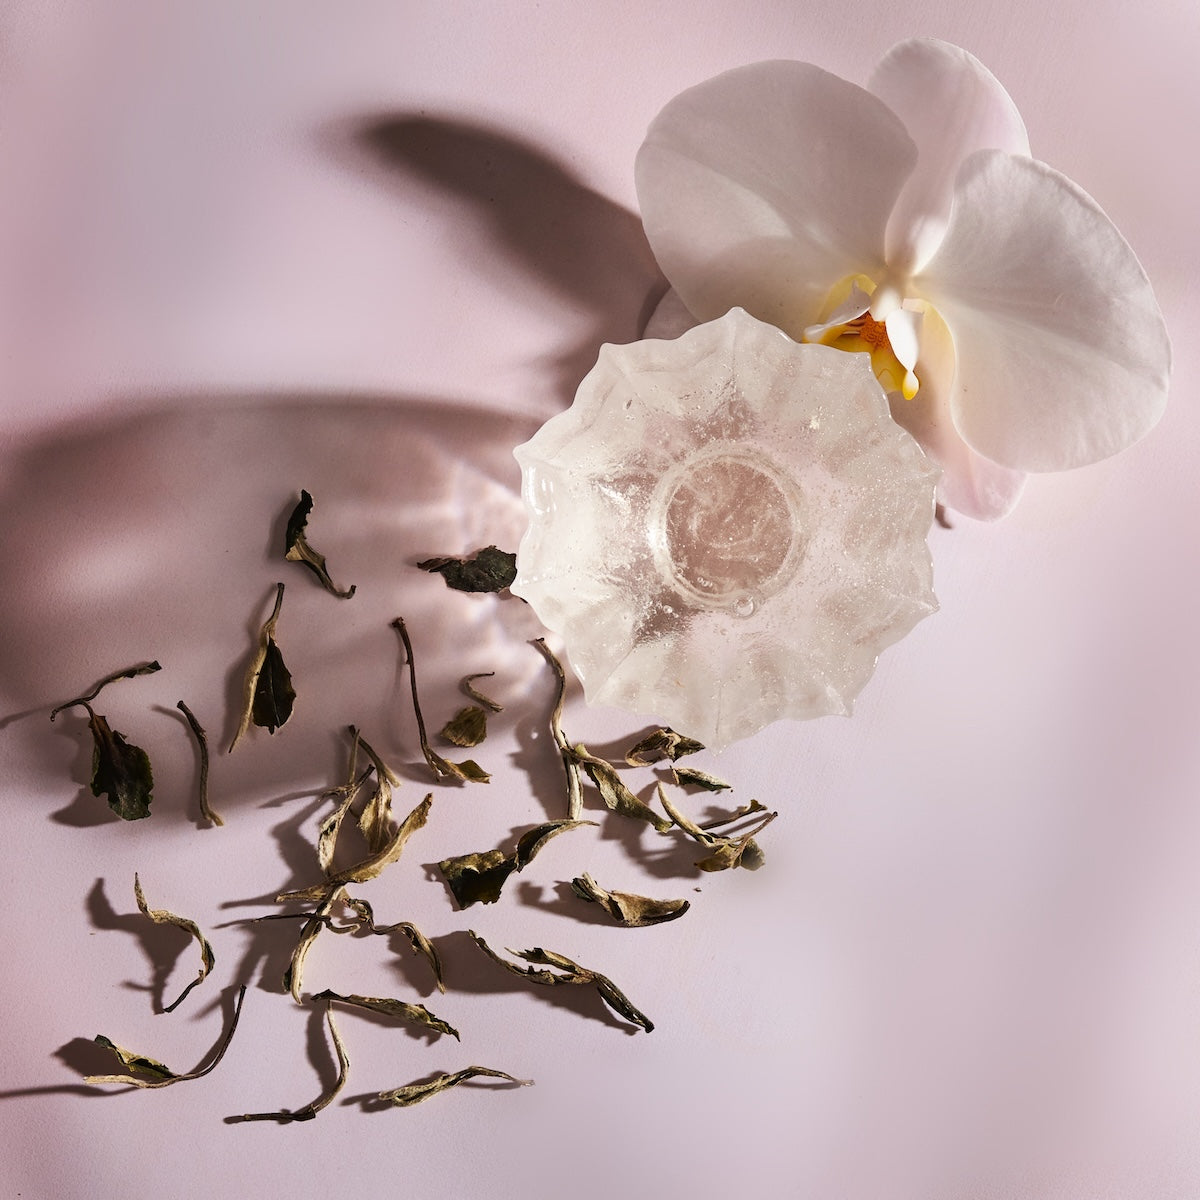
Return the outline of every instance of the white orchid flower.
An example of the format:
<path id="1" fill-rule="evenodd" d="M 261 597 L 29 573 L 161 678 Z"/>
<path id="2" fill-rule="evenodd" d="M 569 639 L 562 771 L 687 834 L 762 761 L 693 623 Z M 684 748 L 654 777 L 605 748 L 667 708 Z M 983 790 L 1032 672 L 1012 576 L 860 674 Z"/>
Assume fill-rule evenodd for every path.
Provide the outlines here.
<path id="1" fill-rule="evenodd" d="M 943 467 L 942 499 L 959 511 L 981 518 L 998 518 L 1015 503 L 1027 472 L 1056 471 L 1095 462 L 1131 445 L 1157 422 L 1165 404 L 1170 365 L 1170 342 L 1149 282 L 1134 253 L 1094 200 L 1064 176 L 1030 156 L 1024 123 L 1004 88 L 971 54 L 945 43 L 923 39 L 900 43 L 882 59 L 865 90 L 805 62 L 772 61 L 735 69 L 682 93 L 656 117 L 637 159 L 637 185 L 647 236 L 669 282 L 694 319 L 707 322 L 737 305 L 795 338 L 872 351 L 873 366 L 891 397 L 893 415 Z"/>

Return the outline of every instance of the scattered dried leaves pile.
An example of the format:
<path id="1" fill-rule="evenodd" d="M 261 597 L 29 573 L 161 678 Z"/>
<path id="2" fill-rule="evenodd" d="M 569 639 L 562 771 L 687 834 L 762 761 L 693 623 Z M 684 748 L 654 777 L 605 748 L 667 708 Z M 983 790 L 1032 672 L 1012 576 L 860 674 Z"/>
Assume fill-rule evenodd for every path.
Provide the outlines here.
<path id="1" fill-rule="evenodd" d="M 332 1011 L 336 1004 L 422 1027 L 428 1036 L 461 1038 L 457 1028 L 418 1002 L 326 990 L 304 995 L 305 961 L 320 934 L 402 935 L 428 966 L 439 993 L 447 992 L 442 962 L 435 945 L 410 921 L 378 926 L 370 904 L 350 891 L 397 863 L 410 839 L 426 825 L 435 799 L 432 791 L 400 821 L 391 812 L 399 778 L 352 725 L 345 780 L 322 795 L 329 808 L 320 824 L 314 848 L 314 883 L 279 894 L 275 902 L 304 909 L 258 917 L 256 921 L 294 919 L 301 927 L 279 987 L 299 1004 L 321 1006 L 338 1068 L 337 1077 L 320 1097 L 299 1108 L 243 1114 L 228 1120 L 288 1123 L 314 1119 L 344 1089 L 351 1063 Z M 677 760 L 705 747 L 669 729 L 658 729 L 632 746 L 624 758 L 628 768 L 655 768 L 656 808 L 633 792 L 615 764 L 568 740 L 562 728 L 566 676 L 561 663 L 541 638 L 533 643 L 553 672 L 556 689 L 548 728 L 565 773 L 564 816 L 528 829 L 510 850 L 494 847 L 444 858 L 437 866 L 458 909 L 498 902 L 509 877 L 524 870 L 551 839 L 596 822 L 583 818 L 587 779 L 605 808 L 617 816 L 650 825 L 660 836 L 693 839 L 705 852 L 694 864 L 702 872 L 759 868 L 764 858 L 756 838 L 775 816 L 755 800 L 704 825 L 696 823 L 670 800 L 663 779 L 678 788 L 722 792 L 731 786 L 701 770 L 677 765 Z M 149 757 L 94 711 L 91 702 L 108 684 L 161 670 L 157 661 L 112 673 L 86 694 L 56 707 L 50 715 L 78 706 L 85 708 L 94 745 L 91 790 L 126 821 L 148 817 L 153 783 Z M 285 589 L 281 582 L 246 673 L 244 705 L 230 751 L 254 725 L 275 734 L 290 718 L 297 695 L 275 637 Z M 543 947 L 508 952 L 524 962 L 506 958 L 472 930 L 473 943 L 495 964 L 536 986 L 589 986 L 619 1018 L 649 1033 L 655 1025 L 608 976 Z M 94 1040 L 115 1055 L 124 1073 L 86 1077 L 86 1083 L 158 1088 L 203 1077 L 219 1064 L 235 1033 L 246 988 L 240 984 L 221 1038 L 203 1065 L 179 1074 L 155 1059 L 130 1051 L 101 1035 Z M 661 899 L 607 889 L 584 870 L 570 881 L 570 895 L 600 910 L 617 926 L 636 929 L 678 919 L 690 911 L 687 899 Z M 450 762 L 430 746 L 419 699 L 413 643 L 403 618 L 392 623 L 400 638 L 422 754 L 436 785 L 486 784 L 491 776 L 473 760 Z M 490 546 L 468 559 L 430 558 L 418 566 L 441 574 L 449 587 L 470 592 L 498 592 L 513 582 L 515 558 Z M 492 1068 L 474 1065 L 377 1094 L 380 1107 L 409 1107 L 472 1078 L 489 1078 L 515 1088 L 532 1082 Z M 306 567 L 326 591 L 342 600 L 352 598 L 356 588 L 339 589 L 330 578 L 325 558 L 306 541 L 306 524 L 314 502 L 304 490 L 287 523 L 284 557 Z M 466 676 L 461 688 L 472 701 L 442 726 L 440 740 L 459 747 L 476 747 L 487 738 L 487 711 L 501 712 L 503 707 L 471 686 L 490 672 Z M 138 875 L 133 888 L 138 909 L 149 921 L 178 928 L 198 944 L 201 960 L 198 974 L 163 1012 L 173 1012 L 213 971 L 216 954 L 195 921 L 148 905 Z M 204 729 L 183 700 L 178 705 L 199 748 L 200 815 L 211 826 L 224 824 L 208 804 L 208 742 Z M 366 851 L 348 865 L 337 866 L 342 833 L 355 826 Z"/>

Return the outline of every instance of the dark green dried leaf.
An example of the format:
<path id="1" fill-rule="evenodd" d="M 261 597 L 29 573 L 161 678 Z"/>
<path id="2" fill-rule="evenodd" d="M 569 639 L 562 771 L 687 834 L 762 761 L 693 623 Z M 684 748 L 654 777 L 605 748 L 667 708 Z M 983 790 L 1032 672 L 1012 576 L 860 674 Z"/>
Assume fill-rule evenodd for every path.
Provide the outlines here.
<path id="1" fill-rule="evenodd" d="M 208 1064 L 194 1071 L 180 1074 L 173 1071 L 157 1060 L 133 1052 L 118 1045 L 103 1035 L 97 1035 L 94 1040 L 98 1044 L 112 1051 L 129 1073 L 85 1077 L 84 1082 L 91 1085 L 102 1084 L 118 1084 L 147 1089 L 160 1088 L 180 1082 L 201 1078 L 211 1072 L 222 1059 L 237 1027 L 246 988 L 244 984 L 239 988 L 229 1025 Z"/>
<path id="2" fill-rule="evenodd" d="M 355 994 L 341 994 L 328 989 L 314 995 L 313 999 L 334 1001 L 413 1023 L 421 1024 L 440 1033 L 448 1034 L 460 1040 L 460 1032 L 420 1004 L 413 1004 L 396 999 L 364 996 Z"/>
<path id="3" fill-rule="evenodd" d="M 563 955 L 537 947 L 524 951 L 508 950 L 529 963 L 556 968 L 561 974 L 548 970 L 540 970 L 535 966 L 524 967 L 503 958 L 490 948 L 481 936 L 469 929 L 468 934 L 488 956 L 507 970 L 537 984 L 547 986 L 572 985 L 595 985 L 603 1001 L 621 1016 L 651 1033 L 655 1025 L 632 1004 L 620 989 L 606 976 L 582 966 Z"/>
<path id="4" fill-rule="evenodd" d="M 573 751 L 561 727 L 566 685 L 565 673 L 561 663 L 542 638 L 532 640 L 532 644 L 541 654 L 553 671 L 557 684 L 555 702 L 550 719 L 550 731 L 561 756 L 567 781 L 567 815 L 569 819 L 579 819 L 582 814 L 582 793 L 578 762 L 574 758 Z"/>
<path id="5" fill-rule="evenodd" d="M 434 557 L 417 564 L 418 568 L 428 572 L 441 574 L 448 587 L 460 591 L 478 593 L 498 592 L 510 586 L 516 577 L 516 554 L 501 551 L 493 544 L 466 558 Z"/>
<path id="6" fill-rule="evenodd" d="M 230 753 L 252 723 L 272 733 L 290 718 L 296 696 L 289 673 L 274 638 L 284 592 L 284 583 L 277 583 L 276 599 L 272 613 L 261 629 L 258 649 L 248 669 L 244 687 L 244 711 L 238 728 L 229 748 Z"/>
<path id="7" fill-rule="evenodd" d="M 485 740 L 487 732 L 487 713 L 481 706 L 472 705 L 464 707 L 441 729 L 439 736 L 451 744 L 464 748 L 474 747 Z"/>
<path id="8" fill-rule="evenodd" d="M 346 1050 L 333 1018 L 332 1004 L 326 1000 L 326 1021 L 336 1054 L 339 1068 L 338 1076 L 329 1089 L 314 1101 L 300 1109 L 248 1114 L 230 1120 L 243 1121 L 275 1120 L 281 1124 L 314 1119 L 320 1111 L 329 1105 L 345 1086 L 350 1064 Z"/>
<path id="9" fill-rule="evenodd" d="M 195 921 L 177 915 L 167 910 L 149 908 L 137 873 L 135 873 L 135 899 L 140 912 L 154 922 L 173 926 L 190 935 L 198 943 L 202 961 L 198 976 L 188 984 L 178 998 L 170 1005 L 164 1008 L 164 1012 L 171 1012 L 181 1004 L 188 994 L 206 978 L 215 964 L 215 956 L 211 946 Z"/>
<path id="10" fill-rule="evenodd" d="M 285 542 L 285 558 L 289 561 L 299 562 L 308 567 L 328 592 L 339 598 L 350 598 L 356 593 L 354 584 L 345 590 L 338 589 L 328 573 L 325 557 L 313 549 L 306 540 L 305 531 L 308 517 L 313 506 L 312 498 L 306 490 L 302 490 L 300 500 L 289 517 Z"/>
<path id="11" fill-rule="evenodd" d="M 127 742 L 122 734 L 111 729 L 105 717 L 95 712 L 86 704 L 89 714 L 89 725 L 93 738 L 93 766 L 90 784 L 92 793 L 97 797 L 106 796 L 109 806 L 121 819 L 129 821 L 149 817 L 152 800 L 153 779 L 150 761 L 144 749 Z"/>
<path id="12" fill-rule="evenodd" d="M 476 903 L 494 903 L 499 899 L 502 888 L 510 875 L 525 868 L 547 842 L 559 834 L 582 825 L 594 825 L 594 822 L 565 819 L 540 825 L 526 832 L 519 840 L 515 852 L 508 855 L 497 849 L 441 860 L 439 867 L 460 910 Z"/>
<path id="13" fill-rule="evenodd" d="M 642 927 L 664 923 L 682 916 L 691 907 L 687 899 L 673 900 L 658 900 L 643 896 L 624 892 L 611 892 L 599 886 L 588 873 L 571 880 L 572 890 L 584 900 L 598 904 L 619 924 L 629 927 Z"/>
<path id="14" fill-rule="evenodd" d="M 697 769 L 685 767 L 673 767 L 672 774 L 675 782 L 682 786 L 692 786 L 711 792 L 718 793 L 725 790 L 730 790 L 732 785 L 712 775 Z"/>
<path id="15" fill-rule="evenodd" d="M 478 1066 L 471 1066 L 453 1073 L 443 1073 L 429 1081 L 407 1085 L 396 1089 L 379 1093 L 379 1099 L 389 1102 L 398 1107 L 408 1107 L 432 1097 L 467 1080 L 478 1077 L 490 1077 L 504 1080 L 516 1086 L 524 1087 L 533 1085 L 533 1080 L 523 1080 L 501 1071 Z"/>
<path id="16" fill-rule="evenodd" d="M 405 651 L 405 659 L 409 671 L 414 712 L 417 723 L 420 745 L 426 761 L 438 779 L 450 777 L 458 780 L 487 783 L 491 776 L 472 760 L 456 763 L 448 761 L 430 747 L 418 697 L 416 673 L 412 644 L 404 620 L 398 617 L 391 624 L 398 631 Z"/>
<path id="17" fill-rule="evenodd" d="M 705 748 L 703 744 L 693 739 L 685 737 L 668 728 L 660 728 L 638 742 L 626 755 L 626 762 L 632 766 L 650 765 L 665 758 L 673 762 L 685 755 L 697 752 Z"/>
<path id="18" fill-rule="evenodd" d="M 580 764 L 597 787 L 602 799 L 609 809 L 621 815 L 645 821 L 661 833 L 671 829 L 671 821 L 657 813 L 637 797 L 620 779 L 616 768 L 606 761 L 590 754 L 584 745 L 576 745 L 571 752 L 576 762 Z"/>
<path id="19" fill-rule="evenodd" d="M 210 762 L 210 757 L 207 736 L 205 731 L 184 701 L 179 700 L 177 706 L 184 716 L 190 729 L 198 744 L 200 759 L 198 788 L 199 792 L 199 805 L 202 817 L 212 825 L 223 826 L 223 819 L 209 806 L 208 781 Z"/>

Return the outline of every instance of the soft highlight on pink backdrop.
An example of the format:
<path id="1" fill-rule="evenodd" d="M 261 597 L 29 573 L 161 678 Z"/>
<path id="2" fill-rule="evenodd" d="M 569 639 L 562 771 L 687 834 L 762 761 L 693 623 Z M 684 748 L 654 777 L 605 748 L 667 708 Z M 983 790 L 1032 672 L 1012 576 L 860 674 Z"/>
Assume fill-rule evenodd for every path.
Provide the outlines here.
<path id="1" fill-rule="evenodd" d="M 1197 504 L 1197 168 L 1185 152 L 1200 115 L 1193 69 L 1200 23 L 1193 6 L 1021 2 L 1002 13 L 974 4 L 530 4 L 162 4 L 10 4 L 0 24 L 0 216 L 4 646 L 0 703 L 11 884 L 0 936 L 11 1044 L 0 1099 L 1 1175 L 8 1195 L 277 1196 L 403 1188 L 413 1195 L 557 1196 L 573 1169 L 579 1196 L 728 1193 L 917 1200 L 1194 1196 L 1200 1133 L 1200 885 Z M 514 831 L 561 814 L 557 763 L 544 731 L 551 693 L 531 616 L 509 600 L 454 596 L 410 565 L 422 556 L 515 542 L 522 521 L 511 449 L 566 403 L 602 342 L 631 340 L 661 287 L 635 215 L 631 164 L 649 119 L 677 91 L 725 68 L 771 56 L 808 59 L 860 83 L 891 43 L 918 34 L 961 43 L 998 74 L 1023 112 L 1034 152 L 1096 195 L 1138 252 L 1157 289 L 1175 344 L 1173 398 L 1161 427 L 1119 460 L 1032 483 L 1015 515 L 996 527 L 961 521 L 931 539 L 941 612 L 885 654 L 852 719 L 778 726 L 702 764 L 776 809 L 763 872 L 738 878 L 656 875 L 653 839 L 611 819 L 552 843 L 497 906 L 458 914 L 426 863 L 508 842 Z M 401 814 L 426 793 L 390 619 L 403 612 L 413 632 L 430 720 L 452 712 L 462 673 L 494 669 L 505 710 L 478 756 L 496 775 L 488 789 L 437 789 L 430 825 L 367 894 L 382 920 L 413 919 L 446 953 L 450 993 L 431 996 L 420 966 L 375 940 L 325 937 L 311 956 L 309 985 L 420 999 L 463 1031 L 461 1047 L 339 1013 L 353 1067 L 344 1096 L 308 1125 L 224 1124 L 229 1115 L 306 1104 L 333 1076 L 311 1015 L 275 992 L 280 944 L 232 921 L 274 911 L 266 896 L 310 881 L 314 795 L 342 773 L 341 726 L 355 721 L 402 774 Z M 213 762 L 213 800 L 227 827 L 196 828 L 194 754 L 173 706 L 183 696 L 223 744 L 246 653 L 277 577 L 289 584 L 280 634 L 302 696 L 293 724 Z M 86 789 L 90 756 L 81 720 L 46 710 L 114 668 L 157 655 L 161 674 L 113 686 L 100 707 L 156 761 L 155 816 L 124 827 Z M 474 957 L 466 927 L 499 946 L 555 948 L 611 974 L 659 1027 L 633 1036 L 585 1000 L 558 1003 Z M 82 1095 L 79 1040 L 99 1033 L 187 1070 L 215 1043 L 231 985 L 250 984 L 237 1039 L 212 1076 L 155 1093 Z M 151 1010 L 152 961 L 132 915 L 135 869 L 151 903 L 198 918 L 219 955 L 214 977 L 169 1018 Z M 559 885 L 584 868 L 609 886 L 693 900 L 681 922 L 630 932 L 579 919 Z M 538 1081 L 520 1092 L 462 1089 L 409 1111 L 364 1112 L 363 1096 L 474 1061 Z M 312 538 L 359 594 L 342 606 L 277 557 L 283 517 L 299 487 L 313 492 Z M 585 706 L 573 692 L 565 721 L 573 738 L 615 750 L 645 723 Z M 166 987 L 176 995 L 193 970 L 185 949 Z"/>

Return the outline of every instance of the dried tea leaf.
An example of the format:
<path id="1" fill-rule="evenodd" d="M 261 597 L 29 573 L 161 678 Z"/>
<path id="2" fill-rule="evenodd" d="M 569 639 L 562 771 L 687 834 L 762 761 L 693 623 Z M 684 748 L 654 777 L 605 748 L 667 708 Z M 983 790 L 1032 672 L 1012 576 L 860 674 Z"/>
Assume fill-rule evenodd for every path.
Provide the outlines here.
<path id="1" fill-rule="evenodd" d="M 176 1083 L 200 1078 L 211 1072 L 222 1059 L 237 1027 L 243 1000 L 247 989 L 245 985 L 240 985 L 229 1025 L 208 1064 L 192 1072 L 176 1073 L 157 1060 L 138 1054 L 118 1045 L 103 1035 L 96 1035 L 94 1042 L 112 1051 L 129 1073 L 85 1077 L 85 1084 L 121 1084 L 145 1089 L 165 1087 Z"/>
<path id="2" fill-rule="evenodd" d="M 439 736 L 454 745 L 464 748 L 473 747 L 485 740 L 487 732 L 487 715 L 485 709 L 476 705 L 463 707 L 441 730 Z"/>
<path id="3" fill-rule="evenodd" d="M 189 983 L 181 994 L 172 1004 L 165 1006 L 163 1012 L 173 1012 L 194 988 L 204 981 L 215 965 L 215 957 L 211 946 L 195 922 L 163 909 L 152 909 L 148 907 L 138 875 L 135 872 L 135 900 L 141 913 L 157 924 L 171 925 L 187 933 L 197 941 L 201 955 L 201 966 L 197 977 Z"/>
<path id="4" fill-rule="evenodd" d="M 314 995 L 313 1000 L 334 1001 L 410 1022 L 424 1025 L 440 1033 L 448 1034 L 461 1041 L 459 1032 L 445 1021 L 437 1017 L 421 1004 L 413 1004 L 396 999 L 364 996 L 355 994 L 344 995 L 330 990 L 326 990 Z"/>
<path id="5" fill-rule="evenodd" d="M 426 823 L 432 802 L 432 792 L 414 809 L 394 831 L 385 845 L 377 852 L 355 864 L 329 874 L 324 882 L 309 887 L 282 894 L 276 898 L 278 902 L 298 902 L 323 900 L 330 888 L 350 883 L 361 883 L 376 878 L 384 868 L 399 858 L 408 839 Z"/>
<path id="6" fill-rule="evenodd" d="M 493 544 L 464 559 L 445 557 L 430 558 L 417 564 L 418 568 L 428 572 L 441 574 L 448 587 L 460 591 L 478 593 L 498 592 L 510 586 L 516 577 L 516 553 L 502 552 Z"/>
<path id="7" fill-rule="evenodd" d="M 626 762 L 632 766 L 650 765 L 665 758 L 673 762 L 685 755 L 697 752 L 705 748 L 702 743 L 679 734 L 669 728 L 660 728 L 647 736 L 630 749 L 626 756 Z"/>
<path id="8" fill-rule="evenodd" d="M 670 820 L 658 814 L 637 797 L 620 779 L 615 767 L 606 761 L 590 754 L 581 743 L 572 748 L 571 752 L 576 762 L 582 766 L 598 789 L 602 799 L 608 808 L 618 814 L 645 821 L 653 826 L 660 833 L 669 831 L 673 825 Z"/>
<path id="9" fill-rule="evenodd" d="M 437 778 L 451 777 L 463 781 L 488 782 L 491 776 L 470 759 L 456 764 L 445 759 L 430 747 L 418 697 L 416 674 L 412 645 L 404 620 L 398 617 L 391 624 L 398 632 L 403 644 L 409 672 L 414 711 L 418 728 L 419 740 L 423 755 Z"/>
<path id="10" fill-rule="evenodd" d="M 113 730 L 104 716 L 96 713 L 90 704 L 107 685 L 118 680 L 154 673 L 162 669 L 156 660 L 113 673 L 100 680 L 90 692 L 52 708 L 49 719 L 53 722 L 60 711 L 80 705 L 87 710 L 89 727 L 93 738 L 93 764 L 90 786 L 94 796 L 106 796 L 111 810 L 124 820 L 138 820 L 149 816 L 153 785 L 152 769 L 148 756 L 139 746 L 128 743 L 122 734 Z"/>
<path id="11" fill-rule="evenodd" d="M 660 782 L 657 787 L 660 800 L 674 824 L 702 845 L 713 852 L 695 864 L 702 871 L 710 872 L 740 867 L 753 871 L 762 866 L 764 859 L 761 849 L 753 838 L 779 815 L 770 811 L 748 831 L 740 834 L 718 835 L 694 823 L 672 805 Z M 766 811 L 753 801 L 746 808 L 746 812 Z"/>
<path id="12" fill-rule="evenodd" d="M 482 672 L 465 676 L 460 685 L 464 693 L 476 703 L 493 712 L 498 713 L 503 711 L 503 706 L 475 689 L 472 684 L 475 679 L 484 678 L 490 678 L 494 676 L 495 672 Z"/>
<path id="13" fill-rule="evenodd" d="M 438 864 L 459 908 L 463 909 L 475 903 L 494 903 L 499 899 L 502 889 L 510 874 L 523 870 L 549 840 L 561 833 L 583 825 L 594 825 L 594 822 L 574 820 L 568 818 L 539 825 L 528 831 L 519 840 L 515 852 L 507 856 L 497 849 L 469 854 L 443 860 Z"/>
<path id="14" fill-rule="evenodd" d="M 252 723 L 272 733 L 290 718 L 296 697 L 291 678 L 274 638 L 284 592 L 284 583 L 277 583 L 277 591 L 273 611 L 260 630 L 259 647 L 248 669 L 244 687 L 245 705 L 241 721 L 229 748 L 230 753 Z"/>
<path id="15" fill-rule="evenodd" d="M 653 1031 L 654 1024 L 631 1003 L 621 990 L 608 977 L 580 965 L 563 955 L 538 947 L 525 951 L 508 950 L 529 963 L 556 968 L 561 974 L 548 970 L 538 970 L 536 965 L 525 967 L 505 959 L 492 950 L 478 933 L 468 930 L 469 935 L 486 954 L 504 968 L 537 984 L 548 986 L 571 985 L 595 985 L 603 1001 L 621 1016 L 649 1032 Z"/>
<path id="16" fill-rule="evenodd" d="M 345 900 L 345 887 L 333 885 L 321 899 L 316 910 L 309 915 L 303 927 L 282 980 L 283 989 L 289 992 L 297 1003 L 301 1003 L 301 995 L 304 964 L 314 941 L 322 929 L 330 926 L 332 911 L 335 905 Z M 277 898 L 279 902 L 286 902 L 296 897 L 292 894 L 286 894 Z"/>
<path id="17" fill-rule="evenodd" d="M 199 805 L 202 817 L 212 825 L 223 826 L 223 819 L 209 806 L 208 779 L 210 763 L 209 747 L 206 733 L 184 701 L 179 700 L 176 707 L 182 712 L 198 745 L 200 758 L 199 777 Z"/>
<path id="18" fill-rule="evenodd" d="M 332 1003 L 326 1000 L 326 1021 L 338 1061 L 339 1071 L 337 1078 L 328 1090 L 311 1103 L 296 1111 L 284 1110 L 272 1112 L 245 1114 L 233 1120 L 244 1121 L 274 1120 L 281 1123 L 287 1123 L 314 1119 L 320 1111 L 329 1105 L 343 1089 L 347 1079 L 350 1063 L 346 1050 L 333 1018 Z"/>
<path id="19" fill-rule="evenodd" d="M 313 506 L 312 498 L 306 490 L 301 490 L 301 498 L 289 518 L 285 537 L 285 558 L 289 561 L 299 562 L 309 568 L 328 592 L 339 598 L 351 598 L 355 593 L 355 584 L 343 591 L 335 586 L 328 572 L 325 557 L 313 549 L 306 540 L 305 531 L 307 520 Z"/>
<path id="20" fill-rule="evenodd" d="M 391 839 L 394 831 L 394 823 L 391 812 L 392 788 L 400 785 L 400 780 L 366 741 L 359 738 L 356 729 L 353 734 L 372 762 L 376 777 L 375 791 L 365 805 L 357 820 L 369 850 L 374 854 L 381 852 Z"/>
<path id="21" fill-rule="evenodd" d="M 565 673 L 561 663 L 541 637 L 533 640 L 532 644 L 542 654 L 554 673 L 557 686 L 555 702 L 550 719 L 550 731 L 561 755 L 567 782 L 567 814 L 569 819 L 579 819 L 582 814 L 582 792 L 578 764 L 561 726 L 566 684 Z"/>
<path id="22" fill-rule="evenodd" d="M 389 1102 L 398 1107 L 408 1107 L 432 1097 L 467 1080 L 479 1077 L 499 1078 L 519 1087 L 531 1086 L 534 1081 L 519 1079 L 505 1072 L 478 1066 L 470 1066 L 457 1072 L 440 1074 L 435 1078 L 426 1082 L 410 1084 L 396 1089 L 379 1093 L 379 1099 Z"/>
<path id="23" fill-rule="evenodd" d="M 672 775 L 675 782 L 682 786 L 691 786 L 700 788 L 706 791 L 718 793 L 725 790 L 730 790 L 732 785 L 712 775 L 697 769 L 685 767 L 672 767 Z"/>
<path id="24" fill-rule="evenodd" d="M 699 826 L 703 830 L 708 831 L 726 825 L 732 824 L 750 815 L 757 813 L 764 813 L 768 810 L 757 799 L 753 799 L 732 812 L 718 818 L 704 822 Z"/>
<path id="25" fill-rule="evenodd" d="M 123 820 L 137 820 L 149 817 L 152 800 L 153 779 L 150 761 L 144 749 L 127 742 L 122 734 L 111 729 L 105 717 L 97 714 L 85 703 L 89 716 L 89 725 L 93 738 L 93 767 L 90 788 L 95 797 L 106 796 L 110 809 Z"/>
<path id="26" fill-rule="evenodd" d="M 658 900 L 635 894 L 620 892 L 611 892 L 599 886 L 589 874 L 585 873 L 571 881 L 572 890 L 584 900 L 598 904 L 619 924 L 629 927 L 642 927 L 659 924 L 678 918 L 688 911 L 690 904 L 686 899 L 674 900 Z"/>
<path id="27" fill-rule="evenodd" d="M 376 925 L 372 907 L 367 901 L 347 896 L 344 901 L 358 916 L 362 925 L 373 935 L 389 935 L 395 932 L 401 932 L 407 938 L 415 952 L 423 956 L 432 968 L 438 990 L 444 994 L 446 990 L 443 978 L 441 960 L 436 948 L 420 930 L 410 922 L 402 921 L 383 926 Z"/>
<path id="28" fill-rule="evenodd" d="M 92 690 L 84 695 L 61 704 L 51 710 L 49 718 L 52 723 L 60 712 L 75 706 L 88 706 L 90 701 L 94 700 L 103 689 L 111 683 L 120 680 L 154 673 L 161 670 L 161 665 L 156 660 L 112 673 L 98 682 Z"/>

